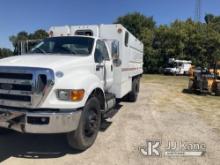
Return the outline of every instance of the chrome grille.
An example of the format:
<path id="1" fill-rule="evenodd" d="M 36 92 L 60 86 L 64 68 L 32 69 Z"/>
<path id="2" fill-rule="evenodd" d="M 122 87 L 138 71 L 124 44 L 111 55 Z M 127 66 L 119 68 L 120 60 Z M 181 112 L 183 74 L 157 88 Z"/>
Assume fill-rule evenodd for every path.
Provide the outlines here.
<path id="1" fill-rule="evenodd" d="M 0 67 L 0 105 L 16 107 L 36 108 L 44 100 L 51 89 L 54 83 L 54 74 L 52 70 L 50 69 L 41 68 L 21 67 Z"/>

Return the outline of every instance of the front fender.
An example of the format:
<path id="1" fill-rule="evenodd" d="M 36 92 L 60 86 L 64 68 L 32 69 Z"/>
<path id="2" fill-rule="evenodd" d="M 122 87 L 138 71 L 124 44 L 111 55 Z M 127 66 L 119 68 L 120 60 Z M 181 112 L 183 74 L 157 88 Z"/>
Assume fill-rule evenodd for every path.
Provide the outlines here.
<path id="1" fill-rule="evenodd" d="M 87 72 L 78 72 L 61 78 L 57 78 L 55 84 L 50 93 L 46 99 L 41 106 L 43 108 L 60 108 L 64 109 L 79 108 L 84 107 L 85 104 L 88 98 L 94 89 L 99 88 L 103 91 L 103 85 L 99 78 L 94 74 Z M 85 90 L 85 94 L 83 100 L 79 101 L 80 102 L 62 101 L 57 99 L 56 93 L 57 89 L 83 89 Z"/>

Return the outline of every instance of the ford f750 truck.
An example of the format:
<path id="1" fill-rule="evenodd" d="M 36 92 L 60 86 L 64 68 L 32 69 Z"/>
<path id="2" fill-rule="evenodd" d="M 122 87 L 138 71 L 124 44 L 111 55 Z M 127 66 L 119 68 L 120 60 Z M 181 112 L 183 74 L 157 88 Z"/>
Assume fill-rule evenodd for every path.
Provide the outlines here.
<path id="1" fill-rule="evenodd" d="M 5 58 L 0 60 L 0 131 L 3 133 L 5 129 L 9 129 L 24 133 L 48 134 L 59 133 L 66 133 L 68 142 L 72 148 L 80 150 L 85 150 L 93 144 L 97 136 L 102 119 L 108 118 L 111 111 L 115 109 L 116 100 L 124 97 L 129 101 L 135 102 L 138 96 L 140 79 L 143 71 L 142 67 L 143 63 L 143 44 L 120 24 L 113 24 L 111 25 L 98 25 L 68 26 L 50 27 L 49 32 L 50 36 L 42 41 L 27 54 Z"/>

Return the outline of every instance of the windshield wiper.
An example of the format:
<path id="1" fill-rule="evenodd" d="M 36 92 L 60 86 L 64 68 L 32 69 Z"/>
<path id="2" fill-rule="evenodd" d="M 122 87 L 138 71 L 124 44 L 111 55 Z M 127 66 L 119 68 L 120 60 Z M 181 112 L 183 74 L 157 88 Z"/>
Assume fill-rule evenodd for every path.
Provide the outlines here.
<path id="1" fill-rule="evenodd" d="M 46 52 L 42 49 L 38 47 L 36 48 L 35 49 L 35 50 L 39 50 L 41 53 L 46 54 L 48 53 Z"/>

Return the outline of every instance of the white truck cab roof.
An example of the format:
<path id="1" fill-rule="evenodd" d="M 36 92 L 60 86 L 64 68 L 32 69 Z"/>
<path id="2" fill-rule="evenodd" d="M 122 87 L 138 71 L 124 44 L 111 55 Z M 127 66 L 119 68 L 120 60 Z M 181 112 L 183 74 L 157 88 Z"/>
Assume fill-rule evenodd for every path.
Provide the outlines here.
<path id="1" fill-rule="evenodd" d="M 95 38 L 99 38 L 100 36 L 101 27 L 105 26 L 112 26 L 112 24 L 111 25 L 107 25 L 102 24 L 98 25 L 77 25 L 67 26 L 69 25 L 63 26 L 54 26 L 50 27 L 49 32 L 50 36 L 52 37 L 61 36 L 74 36 L 78 35 L 83 36 L 91 36 Z M 122 25 L 118 24 L 114 24 L 113 26 L 114 26 L 120 30 L 118 31 L 122 31 L 124 27 Z"/>
<path id="2" fill-rule="evenodd" d="M 57 26 L 53 26 L 49 28 L 49 33 L 50 37 L 67 36 L 78 36 L 76 35 L 85 36 L 90 36 L 95 38 L 99 38 L 113 40 L 118 39 L 118 40 L 122 39 L 118 36 L 120 36 L 126 37 L 128 34 L 135 45 L 136 46 L 134 47 L 139 46 L 143 47 L 143 43 L 140 41 L 132 34 L 128 31 L 127 30 L 123 25 L 119 24 L 101 24 L 99 25 L 73 25 Z"/>

